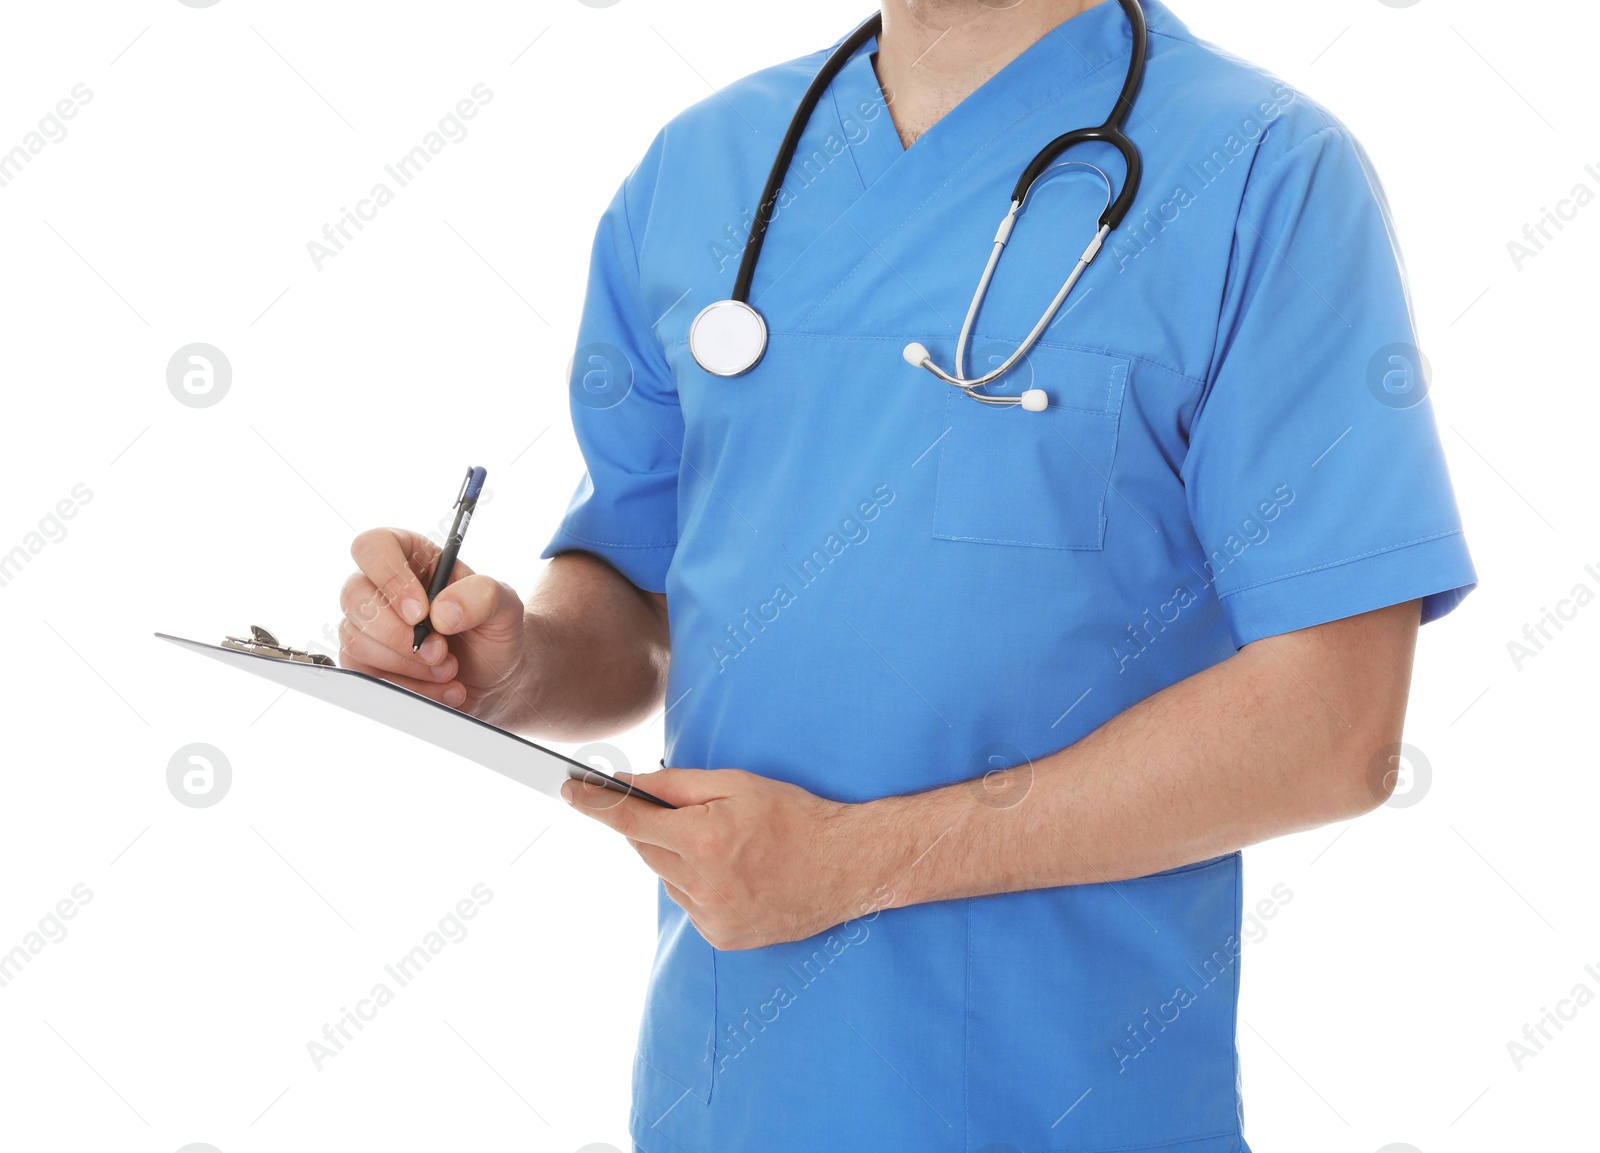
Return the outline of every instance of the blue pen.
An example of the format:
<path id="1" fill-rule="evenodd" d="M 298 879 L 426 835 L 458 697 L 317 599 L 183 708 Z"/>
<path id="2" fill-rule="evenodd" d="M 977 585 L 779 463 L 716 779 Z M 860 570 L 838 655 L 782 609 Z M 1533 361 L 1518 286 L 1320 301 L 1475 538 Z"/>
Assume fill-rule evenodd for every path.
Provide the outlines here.
<path id="1" fill-rule="evenodd" d="M 449 537 L 438 560 L 428 592 L 429 606 L 448 584 L 461 546 L 486 477 L 486 468 L 475 466 L 469 468 L 454 506 L 456 514 Z M 413 652 L 417 652 L 431 630 L 431 619 L 426 616 L 414 628 Z"/>

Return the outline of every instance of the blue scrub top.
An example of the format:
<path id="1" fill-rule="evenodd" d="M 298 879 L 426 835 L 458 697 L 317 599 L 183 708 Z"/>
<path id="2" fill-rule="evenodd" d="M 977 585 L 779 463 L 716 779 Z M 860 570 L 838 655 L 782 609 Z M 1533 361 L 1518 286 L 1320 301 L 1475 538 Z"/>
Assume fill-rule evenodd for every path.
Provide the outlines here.
<path id="1" fill-rule="evenodd" d="M 729 294 L 747 226 L 779 139 L 824 52 L 754 74 L 670 121 L 599 222 L 571 387 L 573 422 L 589 470 L 545 556 L 576 549 L 602 556 L 641 588 L 668 594 L 672 644 L 664 759 L 672 766 L 745 768 L 850 803 L 940 786 L 1060 750 L 1142 699 L 1262 638 L 1421 597 L 1425 622 L 1454 607 L 1475 582 L 1416 352 L 1403 272 L 1384 198 L 1362 148 L 1329 112 L 1261 71 L 1194 38 L 1162 3 L 1147 0 L 1152 54 L 1129 128 L 1147 167 L 1136 205 L 1006 390 L 1046 389 L 1047 413 L 979 405 L 901 359 L 904 344 L 922 340 L 945 366 L 1015 178 L 1045 140 L 1104 118 L 1123 79 L 1131 37 L 1119 5 L 1105 1 L 1046 35 L 905 150 L 879 93 L 867 45 L 843 70 L 807 128 L 755 276 L 753 299 L 772 331 L 765 359 L 744 378 L 720 379 L 697 368 L 685 341 L 698 309 Z M 1243 1151 L 1235 1031 L 1241 936 L 1241 858 L 1234 854 L 1143 878 L 871 911 L 805 941 L 746 951 L 713 950 L 665 893 L 633 1082 L 632 1138 L 648 1153 L 868 1149 L 955 1151 Z M 1067 166 L 1036 187 L 977 325 L 974 364 L 992 364 L 1027 333 L 1093 233 L 1106 191 L 1093 171 Z M 1121 181 L 1114 152 L 1077 153 Z"/>

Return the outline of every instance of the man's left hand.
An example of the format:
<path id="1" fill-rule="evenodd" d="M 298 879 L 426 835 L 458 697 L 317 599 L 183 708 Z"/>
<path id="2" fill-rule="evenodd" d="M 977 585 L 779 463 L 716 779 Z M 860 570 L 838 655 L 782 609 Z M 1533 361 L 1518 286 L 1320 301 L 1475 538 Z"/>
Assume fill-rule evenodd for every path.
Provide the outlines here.
<path id="1" fill-rule="evenodd" d="M 850 919 L 866 907 L 871 849 L 858 830 L 860 806 L 827 801 L 799 787 L 736 769 L 667 769 L 622 779 L 678 807 L 671 810 L 591 784 L 568 780 L 561 793 L 574 807 L 624 835 L 710 945 L 721 950 L 745 949 L 802 939 Z"/>

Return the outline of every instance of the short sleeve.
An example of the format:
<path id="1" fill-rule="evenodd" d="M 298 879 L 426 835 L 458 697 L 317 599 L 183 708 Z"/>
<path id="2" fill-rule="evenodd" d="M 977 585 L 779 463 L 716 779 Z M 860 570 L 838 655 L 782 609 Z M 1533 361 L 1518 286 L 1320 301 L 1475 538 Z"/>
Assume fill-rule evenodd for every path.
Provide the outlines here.
<path id="1" fill-rule="evenodd" d="M 1434 417 L 1422 355 L 1415 345 L 1403 268 L 1381 188 L 1360 145 L 1340 128 L 1329 126 L 1269 159 L 1262 155 L 1243 196 L 1211 365 L 1192 422 L 1182 474 L 1193 528 L 1206 555 L 1206 577 L 1217 592 L 1236 645 L 1420 598 L 1424 623 L 1448 613 L 1476 584 Z"/>
<path id="2" fill-rule="evenodd" d="M 593 243 L 585 301 L 568 385 L 573 426 L 587 469 L 558 528 L 542 555 L 547 558 L 569 550 L 598 554 L 641 589 L 662 593 L 676 543 L 677 497 L 683 426 L 675 385 L 642 294 L 637 237 L 642 236 L 662 147 L 660 136 L 622 186 L 601 218 Z"/>

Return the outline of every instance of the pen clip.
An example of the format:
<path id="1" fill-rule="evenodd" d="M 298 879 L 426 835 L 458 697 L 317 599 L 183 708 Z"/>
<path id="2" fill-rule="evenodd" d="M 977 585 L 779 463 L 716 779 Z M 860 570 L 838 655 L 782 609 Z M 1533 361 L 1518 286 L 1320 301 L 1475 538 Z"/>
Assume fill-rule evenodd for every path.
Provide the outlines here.
<path id="1" fill-rule="evenodd" d="M 457 498 L 452 508 L 459 507 L 463 500 L 470 499 L 474 501 L 478 498 L 486 477 L 486 469 L 480 466 L 471 466 L 467 471 Z"/>

